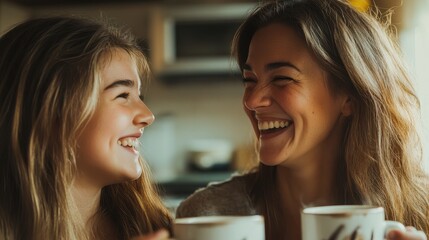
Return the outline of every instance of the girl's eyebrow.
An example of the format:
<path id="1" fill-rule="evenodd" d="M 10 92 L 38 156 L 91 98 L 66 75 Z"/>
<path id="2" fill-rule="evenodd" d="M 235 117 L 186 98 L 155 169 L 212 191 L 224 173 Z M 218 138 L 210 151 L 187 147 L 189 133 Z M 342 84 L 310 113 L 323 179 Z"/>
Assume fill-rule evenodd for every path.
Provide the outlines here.
<path id="1" fill-rule="evenodd" d="M 117 80 L 107 86 L 106 86 L 104 90 L 106 90 L 117 87 L 121 86 L 130 87 L 128 88 L 133 88 L 135 84 L 134 81 L 127 79 L 119 79 L 121 80 Z"/>

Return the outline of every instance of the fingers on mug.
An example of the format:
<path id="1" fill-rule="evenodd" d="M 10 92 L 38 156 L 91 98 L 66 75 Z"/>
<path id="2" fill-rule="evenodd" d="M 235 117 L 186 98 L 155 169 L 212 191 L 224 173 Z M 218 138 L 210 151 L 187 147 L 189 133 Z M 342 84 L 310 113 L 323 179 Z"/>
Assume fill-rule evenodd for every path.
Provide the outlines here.
<path id="1" fill-rule="evenodd" d="M 394 221 L 385 221 L 385 225 L 384 229 L 385 233 L 385 237 L 387 237 L 388 233 L 392 230 L 398 230 L 404 232 L 406 231 L 406 229 L 404 225 L 402 223 Z"/>

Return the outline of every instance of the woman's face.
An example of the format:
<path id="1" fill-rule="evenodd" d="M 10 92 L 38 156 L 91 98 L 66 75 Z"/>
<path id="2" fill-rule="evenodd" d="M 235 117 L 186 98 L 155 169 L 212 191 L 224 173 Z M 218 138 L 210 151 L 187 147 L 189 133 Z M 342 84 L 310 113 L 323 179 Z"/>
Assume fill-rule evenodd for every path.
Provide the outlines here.
<path id="1" fill-rule="evenodd" d="M 252 124 L 258 139 L 260 158 L 265 165 L 282 165 L 290 167 L 306 166 L 311 159 L 322 159 L 335 157 L 341 144 L 341 137 L 343 133 L 343 116 L 351 115 L 350 102 L 347 95 L 339 93 L 333 93 L 328 86 L 328 75 L 321 67 L 307 47 L 304 39 L 292 28 L 286 25 L 274 23 L 260 29 L 256 32 L 251 41 L 247 60 L 243 72 L 245 89 L 243 98 L 244 108 Z"/>
<path id="2" fill-rule="evenodd" d="M 138 178 L 142 174 L 142 170 L 139 160 L 139 154 L 137 150 L 138 140 L 143 133 L 143 129 L 154 121 L 154 117 L 152 113 L 140 98 L 140 80 L 136 64 L 129 54 L 123 50 L 115 49 L 112 54 L 110 61 L 107 61 L 101 72 L 101 87 L 99 101 L 94 114 L 78 139 L 79 143 L 77 162 L 79 173 L 77 180 L 81 183 L 94 185 L 98 187 L 102 187 L 111 184 L 121 182 Z"/>

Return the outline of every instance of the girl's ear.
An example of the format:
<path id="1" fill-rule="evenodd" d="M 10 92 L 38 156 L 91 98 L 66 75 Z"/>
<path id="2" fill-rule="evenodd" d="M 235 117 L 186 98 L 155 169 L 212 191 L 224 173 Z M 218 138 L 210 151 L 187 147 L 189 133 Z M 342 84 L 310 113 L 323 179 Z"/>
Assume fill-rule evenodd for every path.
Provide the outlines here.
<path id="1" fill-rule="evenodd" d="M 352 115 L 353 111 L 353 102 L 350 96 L 346 95 L 342 107 L 342 115 L 346 117 Z"/>

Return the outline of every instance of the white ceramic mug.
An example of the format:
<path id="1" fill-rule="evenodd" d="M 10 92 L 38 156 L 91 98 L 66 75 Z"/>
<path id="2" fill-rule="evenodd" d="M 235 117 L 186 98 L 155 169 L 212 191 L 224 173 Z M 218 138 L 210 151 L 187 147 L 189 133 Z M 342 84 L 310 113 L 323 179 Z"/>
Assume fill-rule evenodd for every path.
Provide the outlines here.
<path id="1" fill-rule="evenodd" d="M 384 240 L 387 232 L 393 229 L 398 229 L 405 232 L 405 227 L 401 223 L 392 221 L 385 221 L 384 210 L 382 207 L 377 207 L 365 205 L 335 205 L 333 206 L 326 206 L 305 208 L 301 213 L 301 221 L 302 239 L 305 240 L 340 240 L 347 239 L 351 240 L 355 239 L 372 240 Z"/>
<path id="2" fill-rule="evenodd" d="M 208 216 L 176 219 L 173 226 L 174 232 L 174 239 L 179 240 L 244 240 L 242 239 L 251 240 L 265 240 L 264 221 L 263 216 L 255 215 L 253 216 Z"/>

